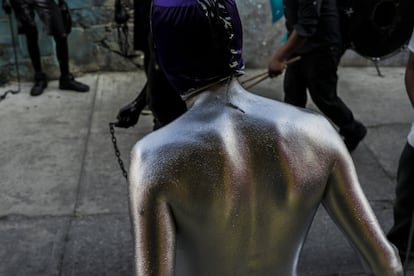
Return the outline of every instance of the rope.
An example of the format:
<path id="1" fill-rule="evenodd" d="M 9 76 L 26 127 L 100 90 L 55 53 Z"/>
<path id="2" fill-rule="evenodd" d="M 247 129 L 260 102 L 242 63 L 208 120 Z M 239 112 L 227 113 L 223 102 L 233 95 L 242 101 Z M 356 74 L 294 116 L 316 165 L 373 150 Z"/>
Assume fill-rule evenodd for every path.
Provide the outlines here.
<path id="1" fill-rule="evenodd" d="M 248 89 L 256 85 L 261 82 L 270 77 L 268 71 L 265 71 L 260 73 L 242 81 L 241 84 L 245 87 L 243 88 Z M 298 57 L 295 57 L 286 61 L 284 65 L 288 65 L 296 62 L 302 58 L 300 56 L 296 56 Z"/>

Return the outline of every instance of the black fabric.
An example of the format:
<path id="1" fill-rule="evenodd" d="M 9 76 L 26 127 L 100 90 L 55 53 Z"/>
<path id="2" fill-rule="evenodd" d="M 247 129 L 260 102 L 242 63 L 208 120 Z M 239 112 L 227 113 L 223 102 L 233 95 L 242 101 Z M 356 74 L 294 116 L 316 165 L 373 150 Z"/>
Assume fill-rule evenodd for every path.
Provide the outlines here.
<path id="1" fill-rule="evenodd" d="M 129 19 L 129 15 L 126 10 L 124 6 L 122 5 L 121 0 L 115 0 L 115 12 L 114 10 L 115 16 L 115 22 L 118 24 L 126 24 Z"/>
<path id="2" fill-rule="evenodd" d="M 136 50 L 141 50 L 147 53 L 149 51 L 148 46 L 148 35 L 150 31 L 150 20 L 151 0 L 134 0 L 134 38 L 133 36 L 134 48 Z"/>
<path id="3" fill-rule="evenodd" d="M 61 12 L 57 4 L 52 0 L 10 0 L 10 4 L 12 5 L 18 24 L 18 30 L 20 34 L 26 33 L 31 31 L 36 28 L 35 21 L 35 11 L 43 23 L 43 28 L 47 34 L 57 36 L 66 36 L 66 33 Z"/>
<path id="4" fill-rule="evenodd" d="M 197 0 L 154 0 L 154 4 L 151 19 L 151 28 L 157 53 L 158 61 L 168 80 L 176 91 L 183 97 L 187 97 L 193 91 L 219 80 L 229 76 L 237 76 L 241 74 L 244 67 L 242 56 L 242 30 L 240 17 L 234 0 L 217 1 Z"/>
<path id="5" fill-rule="evenodd" d="M 349 11 L 352 11 L 352 0 L 338 0 L 337 3 L 338 10 L 339 16 L 339 21 L 341 38 L 343 50 L 344 51 L 351 46 L 350 25 L 350 16 Z"/>
<path id="6" fill-rule="evenodd" d="M 410 228 L 412 221 L 412 217 L 414 209 L 414 148 L 410 146 L 407 142 L 401 154 L 398 167 L 397 176 L 396 197 L 394 207 L 394 223 L 388 234 L 388 239 L 398 247 L 400 251 L 404 251 L 406 249 L 408 242 Z"/>
<path id="7" fill-rule="evenodd" d="M 115 126 L 123 128 L 128 128 L 133 126 L 138 122 L 140 115 L 142 111 L 147 105 L 146 94 L 147 84 L 145 84 L 145 85 L 135 100 L 120 109 L 117 116 L 117 121 L 115 125 Z"/>
<path id="8" fill-rule="evenodd" d="M 294 29 L 300 36 L 308 38 L 307 40 L 301 48 L 297 50 L 296 54 L 303 54 L 322 47 L 331 46 L 341 47 L 341 40 L 338 9 L 336 5 L 336 0 L 284 0 L 284 9 L 286 21 L 286 25 L 289 35 Z"/>
<path id="9" fill-rule="evenodd" d="M 15 11 L 17 19 L 20 25 L 21 31 L 26 35 L 27 43 L 27 47 L 35 72 L 41 72 L 42 70 L 40 51 L 38 43 L 38 31 L 34 20 L 35 12 L 37 12 L 49 34 L 53 35 L 55 42 L 57 56 L 61 73 L 61 75 L 69 75 L 69 56 L 67 39 L 63 24 L 61 12 L 56 3 L 52 0 L 11 0 L 12 7 Z"/>
<path id="10" fill-rule="evenodd" d="M 9 15 L 10 14 L 12 13 L 12 8 L 9 2 L 5 0 L 3 0 L 2 3 L 2 7 L 5 13 Z"/>
<path id="11" fill-rule="evenodd" d="M 61 74 L 62 75 L 64 76 L 69 74 L 69 58 L 67 37 L 55 36 L 54 37 L 56 48 L 56 53 L 59 63 Z"/>
<path id="12" fill-rule="evenodd" d="M 185 103 L 178 94 L 171 86 L 168 82 L 164 74 L 158 66 L 149 26 L 150 18 L 151 1 L 147 0 L 134 0 L 134 50 L 141 50 L 144 54 L 144 69 L 147 77 L 147 81 L 144 87 L 139 93 L 136 99 L 132 102 L 120 109 L 117 118 L 120 123 L 118 126 L 127 128 L 136 124 L 141 113 L 144 107 L 148 105 L 154 116 L 155 125 L 154 129 L 164 126 L 177 118 L 187 110 Z"/>
<path id="13" fill-rule="evenodd" d="M 27 49 L 29 53 L 31 60 L 33 68 L 36 72 L 42 72 L 42 68 L 41 61 L 40 51 L 38 43 L 38 33 L 36 29 L 32 29 L 31 31 L 26 33 Z M 69 59 L 67 38 L 60 36 L 54 36 L 56 51 L 57 56 L 61 73 L 61 75 L 67 75 L 69 72 Z"/>
<path id="14" fill-rule="evenodd" d="M 67 1 L 60 0 L 59 3 L 59 8 L 61 12 L 65 33 L 68 34 L 71 32 L 72 28 L 72 19 L 71 15 L 70 10 L 66 2 Z"/>
<path id="15" fill-rule="evenodd" d="M 136 99 L 132 102 L 120 109 L 117 116 L 117 126 L 125 128 L 131 127 L 137 123 L 140 114 L 146 105 L 148 105 L 153 114 L 155 123 L 154 130 L 159 128 L 171 122 L 188 110 L 185 103 L 178 94 L 171 86 L 162 71 L 158 66 L 155 54 L 153 51 L 149 51 L 145 56 L 144 65 L 147 76 L 147 81 L 144 87 L 140 92 Z"/>
<path id="16" fill-rule="evenodd" d="M 286 70 L 284 80 L 285 102 L 300 107 L 305 107 L 307 100 L 307 88 L 313 101 L 322 112 L 341 128 L 346 127 L 353 124 L 354 118 L 351 111 L 337 95 L 337 68 L 339 61 L 340 50 L 335 47 L 325 47 L 301 56 L 301 60 L 288 66 Z"/>
<path id="17" fill-rule="evenodd" d="M 177 92 L 173 88 L 168 81 L 165 75 L 158 65 L 155 51 L 151 50 L 150 53 L 149 62 L 147 70 L 147 99 L 148 105 L 154 116 L 157 122 L 157 127 L 163 126 L 171 122 L 187 111 L 186 105 Z"/>
<path id="18" fill-rule="evenodd" d="M 32 64 L 33 68 L 36 73 L 38 73 L 42 72 L 42 66 L 41 62 L 40 51 L 38 43 L 38 33 L 36 28 L 33 28 L 32 30 L 26 33 L 26 36 L 27 48 Z"/>

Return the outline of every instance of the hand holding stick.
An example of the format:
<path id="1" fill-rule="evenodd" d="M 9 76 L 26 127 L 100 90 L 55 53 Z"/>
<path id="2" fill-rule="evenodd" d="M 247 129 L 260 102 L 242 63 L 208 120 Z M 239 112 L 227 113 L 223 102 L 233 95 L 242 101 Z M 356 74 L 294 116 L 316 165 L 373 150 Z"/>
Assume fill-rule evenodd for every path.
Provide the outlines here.
<path id="1" fill-rule="evenodd" d="M 266 71 L 262 72 L 243 81 L 240 83 L 246 88 L 244 89 L 248 89 L 256 85 L 269 77 L 269 73 L 266 69 Z M 285 63 L 286 67 L 290 64 L 291 64 L 301 59 L 301 58 L 302 57 L 299 56 L 295 57 L 286 61 Z M 246 84 L 249 83 L 251 84 Z"/>

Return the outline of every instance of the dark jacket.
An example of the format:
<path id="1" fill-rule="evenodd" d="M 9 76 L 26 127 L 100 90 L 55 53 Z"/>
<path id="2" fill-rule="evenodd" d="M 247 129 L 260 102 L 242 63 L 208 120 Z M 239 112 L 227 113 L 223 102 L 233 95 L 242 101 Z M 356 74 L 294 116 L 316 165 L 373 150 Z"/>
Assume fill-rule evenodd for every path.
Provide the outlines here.
<path id="1" fill-rule="evenodd" d="M 339 26 L 339 15 L 337 7 L 336 0 L 284 0 L 284 6 L 286 21 L 286 26 L 289 34 L 295 29 L 299 36 L 307 38 L 306 42 L 300 49 L 295 52 L 298 54 L 302 54 L 310 52 L 321 47 L 336 46 L 341 46 L 341 38 Z"/>
<path id="2" fill-rule="evenodd" d="M 134 50 L 141 50 L 146 53 L 148 49 L 148 37 L 150 30 L 150 20 L 151 0 L 134 0 Z"/>

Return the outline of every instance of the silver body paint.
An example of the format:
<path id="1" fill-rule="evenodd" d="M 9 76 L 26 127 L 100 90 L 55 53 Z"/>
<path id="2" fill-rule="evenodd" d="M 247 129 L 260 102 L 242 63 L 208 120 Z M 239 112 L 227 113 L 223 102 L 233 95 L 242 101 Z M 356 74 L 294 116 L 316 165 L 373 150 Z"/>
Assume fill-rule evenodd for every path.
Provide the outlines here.
<path id="1" fill-rule="evenodd" d="M 136 144 L 132 152 L 130 171 L 130 208 L 135 240 L 135 262 L 137 275 L 295 275 L 300 253 L 318 205 L 323 204 L 335 222 L 359 252 L 368 270 L 375 275 L 402 275 L 401 263 L 395 250 L 387 241 L 360 187 L 352 160 L 341 139 L 328 121 L 320 115 L 252 94 L 244 90 L 235 79 L 226 84 L 219 85 L 188 100 L 189 111 L 169 125 L 146 136 Z"/>

